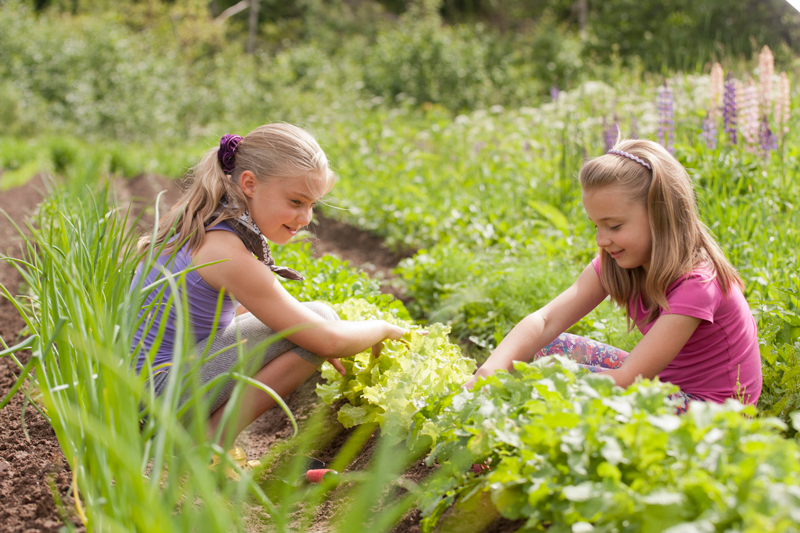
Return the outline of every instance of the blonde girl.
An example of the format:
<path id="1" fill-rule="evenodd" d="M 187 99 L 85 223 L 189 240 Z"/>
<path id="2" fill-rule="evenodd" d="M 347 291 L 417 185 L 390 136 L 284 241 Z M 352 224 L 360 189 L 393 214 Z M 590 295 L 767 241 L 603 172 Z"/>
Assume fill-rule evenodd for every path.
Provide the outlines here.
<path id="1" fill-rule="evenodd" d="M 179 272 L 194 265 L 212 264 L 186 274 L 185 290 L 190 322 L 197 345 L 196 352 L 212 354 L 245 338 L 247 347 L 254 346 L 278 332 L 309 326 L 287 335 L 285 339 L 272 344 L 248 362 L 255 372 L 254 378 L 284 397 L 311 376 L 320 364 L 329 358 L 341 373 L 345 371 L 336 358 L 351 356 L 371 347 L 378 351 L 384 339 L 399 339 L 407 331 L 383 321 L 340 322 L 334 311 L 322 303 L 301 303 L 289 294 L 275 276 L 298 280 L 303 276 L 289 268 L 275 265 L 267 241 L 283 245 L 311 221 L 313 207 L 333 187 L 334 179 L 325 154 L 311 134 L 290 124 L 265 124 L 243 137 L 225 134 L 218 148 L 210 149 L 190 174 L 192 184 L 172 210 L 162 218 L 153 245 L 165 245 L 155 266 L 146 273 L 140 264 L 130 287 L 134 288 L 145 275 L 144 286 L 154 282 L 166 271 Z M 150 379 L 157 395 L 163 391 L 167 382 L 176 332 L 174 306 L 166 306 L 169 288 L 148 317 L 143 320 L 131 343 L 138 370 L 154 368 Z M 270 396 L 251 386 L 245 391 L 238 419 L 231 433 L 221 435 L 219 441 L 230 440 L 275 403 Z M 233 347 L 201 364 L 199 374 L 203 384 L 231 370 L 238 362 L 239 349 Z M 209 415 L 209 435 L 216 434 L 224 408 L 235 383 L 229 380 L 214 399 Z M 145 254 L 152 241 L 149 235 L 139 241 L 139 252 Z M 157 296 L 153 290 L 144 302 L 147 308 Z M 220 293 L 223 293 L 221 313 L 215 317 Z M 157 350 L 151 350 L 160 333 L 163 337 Z"/>
<path id="2" fill-rule="evenodd" d="M 736 397 L 747 403 L 756 403 L 761 393 L 762 377 L 755 322 L 741 290 L 741 279 L 698 217 L 691 180 L 681 164 L 659 144 L 645 140 L 626 140 L 619 143 L 605 155 L 586 162 L 580 172 L 583 205 L 588 216 L 595 226 L 599 254 L 566 291 L 516 325 L 467 384 L 471 388 L 479 376 L 487 376 L 499 369 L 511 370 L 513 361 L 525 361 L 553 354 L 567 355 L 591 370 L 611 376 L 618 386 L 626 387 L 639 377 L 660 379 L 680 386 L 679 412 L 684 411 L 690 400 L 721 402 Z M 563 333 L 610 295 L 645 336 L 630 353 L 588 339 Z"/>

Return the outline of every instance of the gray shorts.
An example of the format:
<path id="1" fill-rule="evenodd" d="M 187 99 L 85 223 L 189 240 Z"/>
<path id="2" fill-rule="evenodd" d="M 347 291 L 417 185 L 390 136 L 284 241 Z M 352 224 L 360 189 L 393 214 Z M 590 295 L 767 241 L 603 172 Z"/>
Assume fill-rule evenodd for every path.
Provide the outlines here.
<path id="1" fill-rule="evenodd" d="M 205 353 L 206 360 L 199 368 L 199 384 L 204 385 L 213 379 L 234 369 L 239 363 L 239 347 L 234 346 L 209 359 L 209 356 L 243 339 L 247 339 L 246 346 L 255 346 L 276 333 L 249 312 L 235 317 L 234 321 L 227 327 L 217 332 L 209 347 L 207 338 L 195 347 L 195 353 Z M 326 360 L 318 356 L 284 338 L 267 345 L 264 350 L 250 354 L 245 347 L 242 351 L 251 358 L 244 363 L 244 367 L 239 367 L 243 373 L 251 376 L 284 352 L 292 351 L 305 360 L 319 366 Z M 216 397 L 210 407 L 209 414 L 214 412 L 229 399 L 236 383 L 236 379 L 230 378 L 225 380 L 205 396 L 215 393 Z M 302 302 L 302 304 L 323 318 L 330 321 L 340 319 L 335 311 L 322 302 Z M 166 387 L 169 375 L 169 370 L 159 372 L 153 376 L 152 381 L 156 395 L 160 395 Z M 191 395 L 191 391 L 186 391 L 179 400 L 179 405 L 186 403 Z M 185 373 L 190 368 L 186 364 Z"/>

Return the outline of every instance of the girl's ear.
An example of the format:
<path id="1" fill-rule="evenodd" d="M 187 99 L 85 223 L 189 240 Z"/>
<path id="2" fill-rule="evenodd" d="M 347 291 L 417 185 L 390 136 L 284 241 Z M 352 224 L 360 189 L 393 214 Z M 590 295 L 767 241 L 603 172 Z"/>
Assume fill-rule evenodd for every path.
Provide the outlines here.
<path id="1" fill-rule="evenodd" d="M 255 194 L 256 189 L 257 181 L 254 174 L 250 170 L 246 170 L 241 173 L 240 179 L 240 185 L 243 192 L 248 198 L 252 198 Z"/>

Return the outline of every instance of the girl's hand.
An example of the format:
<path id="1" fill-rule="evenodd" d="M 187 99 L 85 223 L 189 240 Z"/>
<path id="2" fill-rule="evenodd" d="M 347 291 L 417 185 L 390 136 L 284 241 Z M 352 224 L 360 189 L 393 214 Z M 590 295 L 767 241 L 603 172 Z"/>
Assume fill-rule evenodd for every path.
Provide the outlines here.
<path id="1" fill-rule="evenodd" d="M 338 359 L 329 359 L 328 361 L 330 362 L 334 369 L 338 371 L 342 376 L 346 376 L 346 370 L 342 362 Z"/>
<path id="2" fill-rule="evenodd" d="M 408 333 L 407 329 L 385 322 L 385 323 L 388 328 L 388 332 L 385 338 L 392 340 L 399 340 Z"/>
<path id="3" fill-rule="evenodd" d="M 467 382 L 462 385 L 462 388 L 469 390 L 471 390 L 474 386 L 477 381 L 478 377 L 477 375 L 473 375 L 473 377 Z"/>
<path id="4" fill-rule="evenodd" d="M 495 369 L 490 369 L 485 365 L 484 365 L 478 369 L 471 379 L 462 385 L 462 387 L 468 390 L 472 389 L 479 378 L 483 377 L 487 377 L 491 375 L 495 372 Z"/>
<path id="5" fill-rule="evenodd" d="M 408 333 L 408 330 L 391 324 L 385 321 L 384 323 L 387 329 L 387 332 L 383 340 L 399 340 Z M 379 357 L 384 345 L 383 341 L 382 341 L 372 346 L 372 353 L 375 358 Z"/>
<path id="6" fill-rule="evenodd" d="M 375 358 L 379 357 L 384 345 L 383 340 L 398 340 L 402 338 L 408 332 L 406 329 L 396 326 L 384 321 L 380 321 L 381 325 L 386 329 L 382 340 L 371 347 L 372 354 Z M 334 368 L 342 375 L 346 375 L 346 369 L 338 358 L 332 358 L 328 360 Z"/>

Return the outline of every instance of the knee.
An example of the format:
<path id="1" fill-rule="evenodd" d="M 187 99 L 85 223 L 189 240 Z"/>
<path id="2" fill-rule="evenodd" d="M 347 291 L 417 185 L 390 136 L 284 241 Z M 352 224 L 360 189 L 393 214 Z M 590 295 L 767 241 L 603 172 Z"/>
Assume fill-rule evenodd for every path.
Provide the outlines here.
<path id="1" fill-rule="evenodd" d="M 328 305 L 322 302 L 307 302 L 303 304 L 324 319 L 330 321 L 336 321 L 341 320 L 335 310 Z"/>

